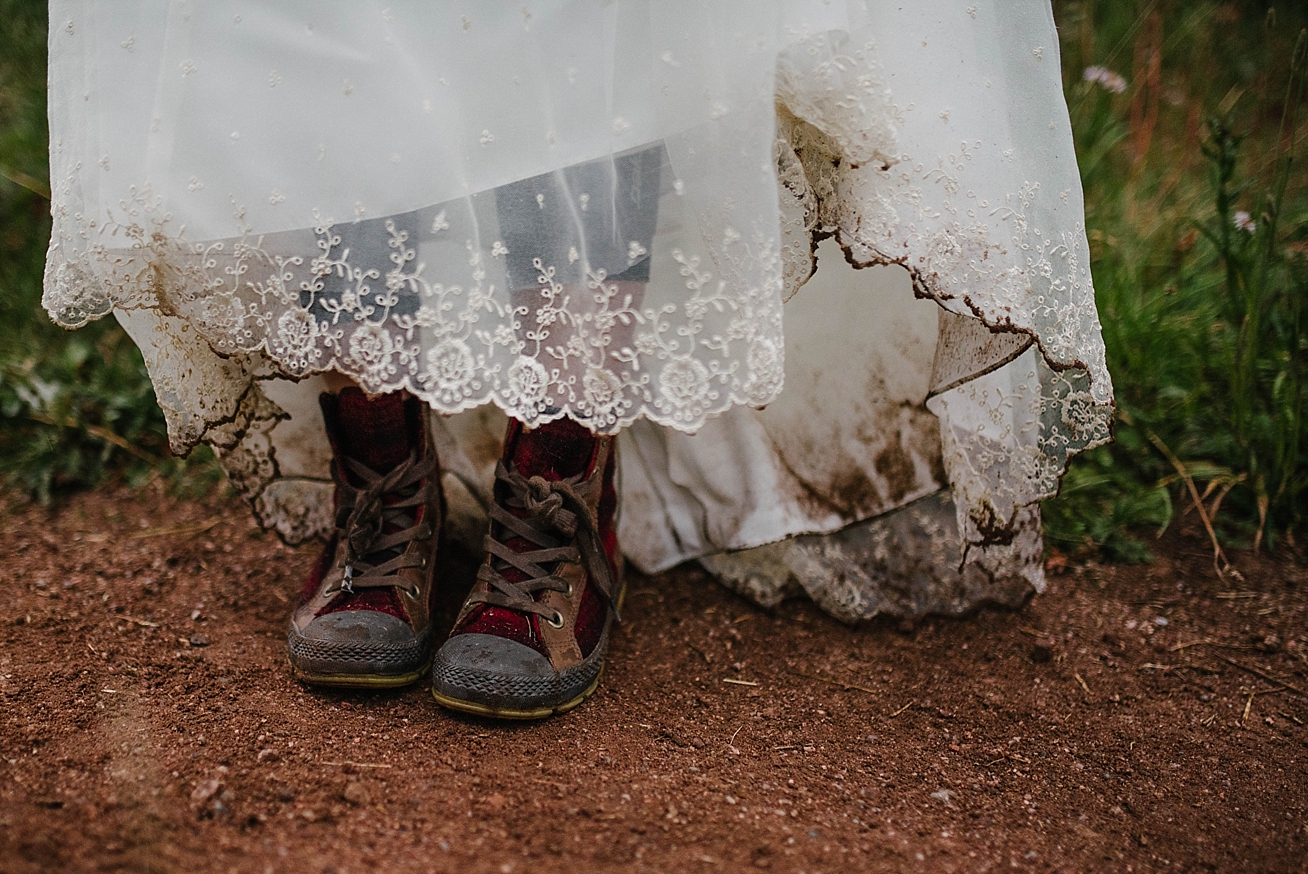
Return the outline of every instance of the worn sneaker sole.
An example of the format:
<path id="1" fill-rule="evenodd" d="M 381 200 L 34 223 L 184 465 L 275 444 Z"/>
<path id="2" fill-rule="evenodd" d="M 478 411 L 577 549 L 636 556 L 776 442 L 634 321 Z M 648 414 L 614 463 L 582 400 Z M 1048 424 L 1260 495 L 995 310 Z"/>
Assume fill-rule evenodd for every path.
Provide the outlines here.
<path id="1" fill-rule="evenodd" d="M 346 688 L 374 689 L 397 688 L 412 684 L 422 678 L 430 669 L 430 662 L 413 672 L 395 675 L 340 673 L 317 673 L 304 671 L 292 665 L 292 672 L 297 680 L 313 685 Z"/>
<path id="2" fill-rule="evenodd" d="M 432 693 L 435 700 L 442 706 L 452 710 L 478 716 L 507 720 L 526 721 L 538 720 L 568 712 L 578 706 L 596 691 L 603 672 L 603 665 L 600 670 L 587 688 L 574 698 L 556 706 L 527 709 L 518 709 L 503 707 L 495 707 L 445 695 L 433 687 Z"/>
<path id="3" fill-rule="evenodd" d="M 417 639 L 402 645 L 350 644 L 308 639 L 300 635 L 293 627 L 288 633 L 288 658 L 294 676 L 302 682 L 322 686 L 375 689 L 400 687 L 414 683 L 429 671 L 433 656 L 430 645 L 430 628 Z"/>
<path id="4" fill-rule="evenodd" d="M 459 664 L 442 657 L 443 650 L 438 650 L 432 664 L 433 697 L 437 703 L 451 710 L 484 717 L 521 721 L 537 720 L 568 712 L 582 703 L 596 691 L 604 669 L 610 637 L 615 623 L 609 621 L 593 653 L 580 663 L 552 677 L 518 677 Z M 561 701 L 548 699 L 558 696 L 560 686 L 582 687 L 579 692 Z M 624 579 L 620 584 L 617 604 L 619 612 L 627 594 Z M 513 706 L 514 700 L 547 699 L 533 706 Z M 568 682 L 579 675 L 581 682 Z M 584 678 L 586 674 L 592 674 L 587 682 Z"/>

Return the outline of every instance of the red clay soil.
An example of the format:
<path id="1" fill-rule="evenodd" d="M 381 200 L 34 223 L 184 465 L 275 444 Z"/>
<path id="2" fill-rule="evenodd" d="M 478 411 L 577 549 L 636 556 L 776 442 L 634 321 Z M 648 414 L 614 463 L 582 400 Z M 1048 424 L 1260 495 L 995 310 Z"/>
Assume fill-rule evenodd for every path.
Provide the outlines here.
<path id="1" fill-rule="evenodd" d="M 1156 564 L 1133 567 L 1070 566 L 1020 612 L 985 610 L 965 620 L 845 628 L 798 601 L 771 613 L 754 608 L 690 567 L 649 578 L 636 575 L 600 694 L 568 715 L 538 724 L 501 725 L 439 710 L 424 685 L 386 694 L 323 692 L 292 681 L 284 655 L 286 613 L 314 548 L 289 549 L 255 528 L 242 506 L 219 496 L 198 502 L 169 498 L 156 491 L 83 494 L 53 512 L 11 501 L 0 517 L 0 573 L 0 870 L 7 872 L 167 871 L 412 872 L 770 871 L 1305 871 L 1308 865 L 1308 578 L 1303 568 L 1246 555 L 1235 557 L 1244 579 L 1218 578 L 1202 539 L 1179 535 L 1161 544 Z M 472 568 L 456 561 L 447 619 Z"/>

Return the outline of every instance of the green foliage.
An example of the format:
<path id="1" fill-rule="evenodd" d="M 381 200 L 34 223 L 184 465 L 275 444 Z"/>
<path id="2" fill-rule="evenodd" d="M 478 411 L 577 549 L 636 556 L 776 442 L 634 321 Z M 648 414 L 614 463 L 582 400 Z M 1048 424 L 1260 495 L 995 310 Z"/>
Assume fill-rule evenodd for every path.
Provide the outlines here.
<path id="1" fill-rule="evenodd" d="M 215 463 L 207 450 L 186 461 L 169 458 L 165 427 L 138 350 L 112 318 L 71 334 L 53 325 L 39 306 L 44 257 L 50 231 L 45 100 L 46 12 L 44 4 L 21 0 L 0 0 L 0 31 L 5 49 L 0 53 L 0 478 L 45 502 L 63 490 L 94 485 L 110 475 L 138 483 L 159 472 L 190 488 L 214 482 Z"/>
<path id="2" fill-rule="evenodd" d="M 1298 110 L 1305 91 L 1304 10 L 1292 7 L 1112 0 L 1059 4 L 1067 89 L 1085 191 L 1093 272 L 1118 407 L 1116 442 L 1075 460 L 1059 497 L 1043 506 L 1051 546 L 1096 551 L 1114 560 L 1142 560 L 1149 554 L 1140 536 L 1167 528 L 1175 510 L 1193 512 L 1191 485 L 1204 497 L 1204 508 L 1226 544 L 1275 546 L 1304 539 L 1308 501 L 1308 437 L 1304 415 L 1306 332 L 1303 301 L 1308 292 L 1308 178 L 1292 161 L 1302 149 Z M 1081 75 L 1086 66 L 1126 67 L 1127 88 L 1119 94 Z"/>

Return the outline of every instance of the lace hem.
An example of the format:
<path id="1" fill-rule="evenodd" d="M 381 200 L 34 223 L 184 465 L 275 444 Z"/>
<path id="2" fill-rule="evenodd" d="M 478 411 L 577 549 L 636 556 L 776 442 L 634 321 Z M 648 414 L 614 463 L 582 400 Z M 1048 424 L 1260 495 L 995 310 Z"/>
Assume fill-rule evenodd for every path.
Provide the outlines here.
<path id="1" fill-rule="evenodd" d="M 573 247 L 566 265 L 530 258 L 537 286 L 506 294 L 505 245 L 495 240 L 485 253 L 473 243 L 474 227 L 463 242 L 465 273 L 438 282 L 428 279 L 418 249 L 454 238 L 446 208 L 435 208 L 342 229 L 326 221 L 311 231 L 190 244 L 146 186 L 101 223 L 68 213 L 76 178 L 63 182 L 45 280 L 44 304 L 55 322 L 72 329 L 112 312 L 156 313 L 177 330 L 162 346 L 188 346 L 190 377 L 210 386 L 232 382 L 233 370 L 270 371 L 295 380 L 332 370 L 350 377 L 371 394 L 407 390 L 444 415 L 491 403 L 532 427 L 567 415 L 599 433 L 615 433 L 641 417 L 682 431 L 695 431 L 708 418 L 738 404 L 764 406 L 780 392 L 784 371 L 781 313 L 782 259 L 773 236 L 756 228 L 749 236 L 722 225 L 720 245 L 703 256 L 675 248 L 659 253 L 681 279 L 679 300 L 644 303 L 646 286 L 585 263 Z M 182 453 L 205 438 L 203 391 L 190 400 L 195 423 L 169 418 L 173 449 Z M 158 387 L 186 356 L 161 351 L 151 372 Z M 645 259 L 649 241 L 632 240 L 627 248 L 632 263 Z M 208 345 L 216 359 L 195 355 L 196 340 Z M 565 284 L 559 277 L 570 268 L 582 278 Z M 351 248 L 347 236 L 366 244 Z"/>

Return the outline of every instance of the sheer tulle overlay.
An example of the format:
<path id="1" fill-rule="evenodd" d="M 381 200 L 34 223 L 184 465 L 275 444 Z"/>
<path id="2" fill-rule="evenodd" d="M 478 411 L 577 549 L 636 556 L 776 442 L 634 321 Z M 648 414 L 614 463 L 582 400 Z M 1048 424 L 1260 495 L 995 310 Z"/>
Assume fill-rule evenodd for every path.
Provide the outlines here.
<path id="1" fill-rule="evenodd" d="M 701 556 L 723 580 L 765 603 L 803 589 L 841 618 L 964 610 L 985 599 L 1013 602 L 1041 584 L 1038 500 L 1053 492 L 1071 454 L 1107 439 L 1112 401 L 1091 285 L 1079 185 L 1059 74 L 1057 37 L 1047 2 L 917 3 L 756 0 L 394 4 L 55 0 L 51 3 L 50 92 L 54 224 L 44 305 L 69 328 L 114 313 L 141 346 L 177 452 L 208 441 L 263 522 L 293 542 L 321 534 L 330 522 L 325 438 L 313 402 L 325 370 L 347 373 L 372 393 L 406 388 L 436 410 L 467 531 L 476 530 L 503 412 L 533 425 L 566 415 L 601 433 L 625 432 L 623 547 L 647 571 Z"/>

